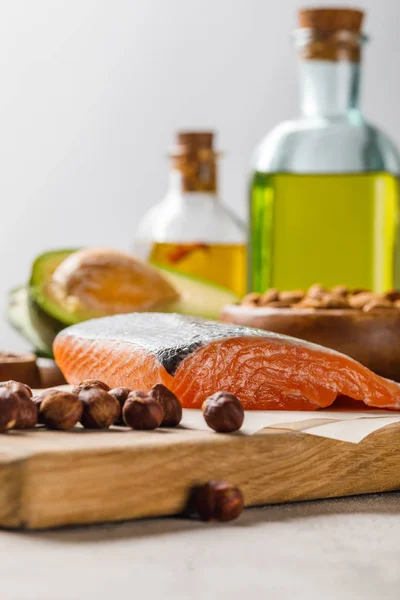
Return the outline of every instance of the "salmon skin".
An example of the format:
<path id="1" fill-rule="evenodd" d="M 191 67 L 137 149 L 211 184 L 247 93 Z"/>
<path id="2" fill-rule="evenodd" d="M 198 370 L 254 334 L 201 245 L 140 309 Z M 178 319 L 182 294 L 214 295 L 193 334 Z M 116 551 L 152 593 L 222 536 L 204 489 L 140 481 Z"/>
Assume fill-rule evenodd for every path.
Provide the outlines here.
<path id="1" fill-rule="evenodd" d="M 400 385 L 380 377 L 352 359 L 333 350 L 283 335 L 245 327 L 207 321 L 181 315 L 158 313 L 133 313 L 90 320 L 63 330 L 54 341 L 54 355 L 58 365 L 69 383 L 75 384 L 84 379 L 92 378 L 102 380 L 113 388 L 120 386 L 147 390 L 157 383 L 163 383 L 179 397 L 184 407 L 199 408 L 206 397 L 220 390 L 226 390 L 238 395 L 245 409 L 312 410 L 329 406 L 339 397 L 347 397 L 364 403 L 372 407 L 400 409 Z"/>

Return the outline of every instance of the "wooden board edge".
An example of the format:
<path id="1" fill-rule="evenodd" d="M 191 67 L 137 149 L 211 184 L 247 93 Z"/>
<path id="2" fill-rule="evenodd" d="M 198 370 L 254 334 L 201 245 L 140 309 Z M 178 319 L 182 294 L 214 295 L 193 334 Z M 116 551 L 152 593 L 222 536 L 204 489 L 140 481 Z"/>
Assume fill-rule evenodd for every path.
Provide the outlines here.
<path id="1" fill-rule="evenodd" d="M 0 468 L 0 490 L 6 484 L 0 495 L 0 525 L 4 527 L 34 529 L 125 520 L 148 517 L 175 515 L 182 512 L 191 487 L 211 479 L 225 479 L 239 486 L 244 492 L 246 506 L 253 506 L 342 496 L 400 489 L 400 460 L 397 451 L 400 441 L 400 427 L 396 424 L 379 429 L 357 445 L 302 433 L 266 429 L 262 433 L 247 437 L 227 436 L 225 443 L 203 440 L 200 451 L 196 441 L 162 447 L 162 452 L 154 452 L 154 448 L 129 448 L 51 453 L 42 452 Z"/>
<path id="2" fill-rule="evenodd" d="M 24 520 L 25 500 L 24 496 L 25 474 L 24 474 L 26 463 L 24 458 L 20 458 L 7 463 L 3 461 L 0 462 L 0 526 L 6 528 L 25 528 Z"/>

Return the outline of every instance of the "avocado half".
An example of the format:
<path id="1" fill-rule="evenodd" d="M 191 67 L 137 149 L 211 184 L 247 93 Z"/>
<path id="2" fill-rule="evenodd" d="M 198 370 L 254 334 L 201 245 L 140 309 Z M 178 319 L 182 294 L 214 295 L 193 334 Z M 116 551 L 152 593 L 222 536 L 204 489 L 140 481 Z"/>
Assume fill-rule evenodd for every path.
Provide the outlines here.
<path id="1" fill-rule="evenodd" d="M 179 299 L 175 301 L 166 303 L 165 307 L 161 306 L 156 310 L 199 316 L 212 319 L 217 318 L 222 308 L 225 304 L 238 302 L 238 298 L 233 292 L 210 282 L 172 270 L 152 263 L 169 283 L 176 289 L 179 295 Z M 47 293 L 47 285 L 57 267 L 76 250 L 61 250 L 46 253 L 38 257 L 33 264 L 31 277 L 29 285 L 29 296 L 32 302 L 36 305 L 46 314 L 53 318 L 56 323 L 60 323 L 66 326 L 77 323 L 92 317 L 92 315 L 78 314 L 68 310 Z"/>
<path id="2" fill-rule="evenodd" d="M 39 306 L 29 295 L 29 289 L 26 287 L 20 287 L 11 291 L 8 296 L 7 319 L 10 324 L 26 339 L 30 342 L 38 356 L 48 357 L 52 357 L 52 344 L 55 337 L 65 326 L 64 324 L 51 317 L 44 311 Z"/>
<path id="3" fill-rule="evenodd" d="M 67 249 L 48 252 L 41 255 L 34 261 L 28 286 L 16 288 L 10 292 L 8 300 L 7 315 L 8 322 L 31 343 L 38 355 L 52 358 L 52 344 L 55 337 L 66 326 L 91 318 L 92 315 L 79 315 L 67 310 L 46 293 L 47 284 L 51 279 L 56 268 L 77 249 Z M 216 319 L 224 305 L 238 302 L 238 297 L 227 289 L 206 281 L 171 270 L 165 268 L 155 264 L 158 270 L 179 294 L 179 300 L 167 303 L 165 307 L 158 307 L 159 311 L 173 312 Z"/>
<path id="4" fill-rule="evenodd" d="M 223 307 L 229 303 L 236 303 L 240 300 L 235 294 L 228 289 L 208 281 L 165 268 L 159 265 L 152 263 L 175 288 L 180 293 L 180 298 L 167 307 L 166 312 L 173 312 L 181 314 L 192 315 L 212 319 L 217 319 Z"/>
<path id="5" fill-rule="evenodd" d="M 77 249 L 66 249 L 47 252 L 36 258 L 32 266 L 31 277 L 29 283 L 29 294 L 31 301 L 35 303 L 39 308 L 58 322 L 61 322 L 66 326 L 82 321 L 74 313 L 70 313 L 66 311 L 51 298 L 46 292 L 46 284 L 50 281 L 53 274 L 56 269 L 68 256 L 77 251 Z"/>

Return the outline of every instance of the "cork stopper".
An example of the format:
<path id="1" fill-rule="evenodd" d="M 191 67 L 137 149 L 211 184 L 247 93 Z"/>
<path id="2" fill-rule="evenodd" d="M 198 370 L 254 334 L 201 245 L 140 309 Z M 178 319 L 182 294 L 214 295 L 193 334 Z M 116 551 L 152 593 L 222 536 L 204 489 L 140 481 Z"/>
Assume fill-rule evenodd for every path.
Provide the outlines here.
<path id="1" fill-rule="evenodd" d="M 182 173 L 182 190 L 188 192 L 206 192 L 215 193 L 217 185 L 216 178 L 216 163 L 218 156 L 213 147 L 214 137 L 214 133 L 210 131 L 183 131 L 177 133 L 177 146 L 171 154 L 174 163 L 174 167 Z"/>
<path id="2" fill-rule="evenodd" d="M 201 149 L 213 150 L 213 145 L 214 133 L 209 131 L 202 132 L 186 131 L 184 132 L 178 132 L 177 137 L 178 146 L 186 148 L 186 152 L 197 152 Z"/>
<path id="3" fill-rule="evenodd" d="M 364 16 L 364 12 L 358 9 L 340 8 L 305 8 L 298 11 L 299 33 L 305 32 L 308 36 L 306 43 L 302 44 L 301 57 L 305 59 L 312 59 L 336 61 L 345 60 L 356 62 L 360 62 L 362 36 L 361 29 Z"/>
<path id="4" fill-rule="evenodd" d="M 364 16 L 364 12 L 358 9 L 340 8 L 306 8 L 299 10 L 298 15 L 299 27 L 317 29 L 323 31 L 349 31 L 355 33 L 361 33 L 361 27 Z"/>

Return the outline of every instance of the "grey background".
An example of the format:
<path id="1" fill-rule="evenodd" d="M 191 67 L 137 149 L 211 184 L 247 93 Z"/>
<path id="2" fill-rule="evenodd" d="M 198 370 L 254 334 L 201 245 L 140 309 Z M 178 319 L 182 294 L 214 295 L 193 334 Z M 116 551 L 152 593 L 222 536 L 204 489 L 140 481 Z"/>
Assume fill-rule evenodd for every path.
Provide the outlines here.
<path id="1" fill-rule="evenodd" d="M 246 181 L 251 153 L 258 140 L 280 120 L 297 115 L 295 54 L 290 41 L 297 7 L 305 3 L 294 0 L 39 0 L 1 0 L 0 5 L 0 139 L 1 255 L 0 308 L 4 308 L 6 291 L 26 280 L 32 258 L 45 249 L 94 244 L 130 248 L 138 219 L 165 191 L 168 163 L 165 155 L 177 128 L 215 128 L 218 132 L 218 146 L 226 152 L 220 171 L 221 197 L 241 215 L 246 216 Z M 398 73 L 400 5 L 398 0 L 359 0 L 356 5 L 368 11 L 365 29 L 373 38 L 364 56 L 363 104 L 367 117 L 384 128 L 400 145 L 399 77 Z M 24 344 L 0 321 L 0 348 L 22 348 Z M 329 5 L 336 3 L 321 1 L 312 4 Z M 342 0 L 339 5 L 353 4 Z"/>

